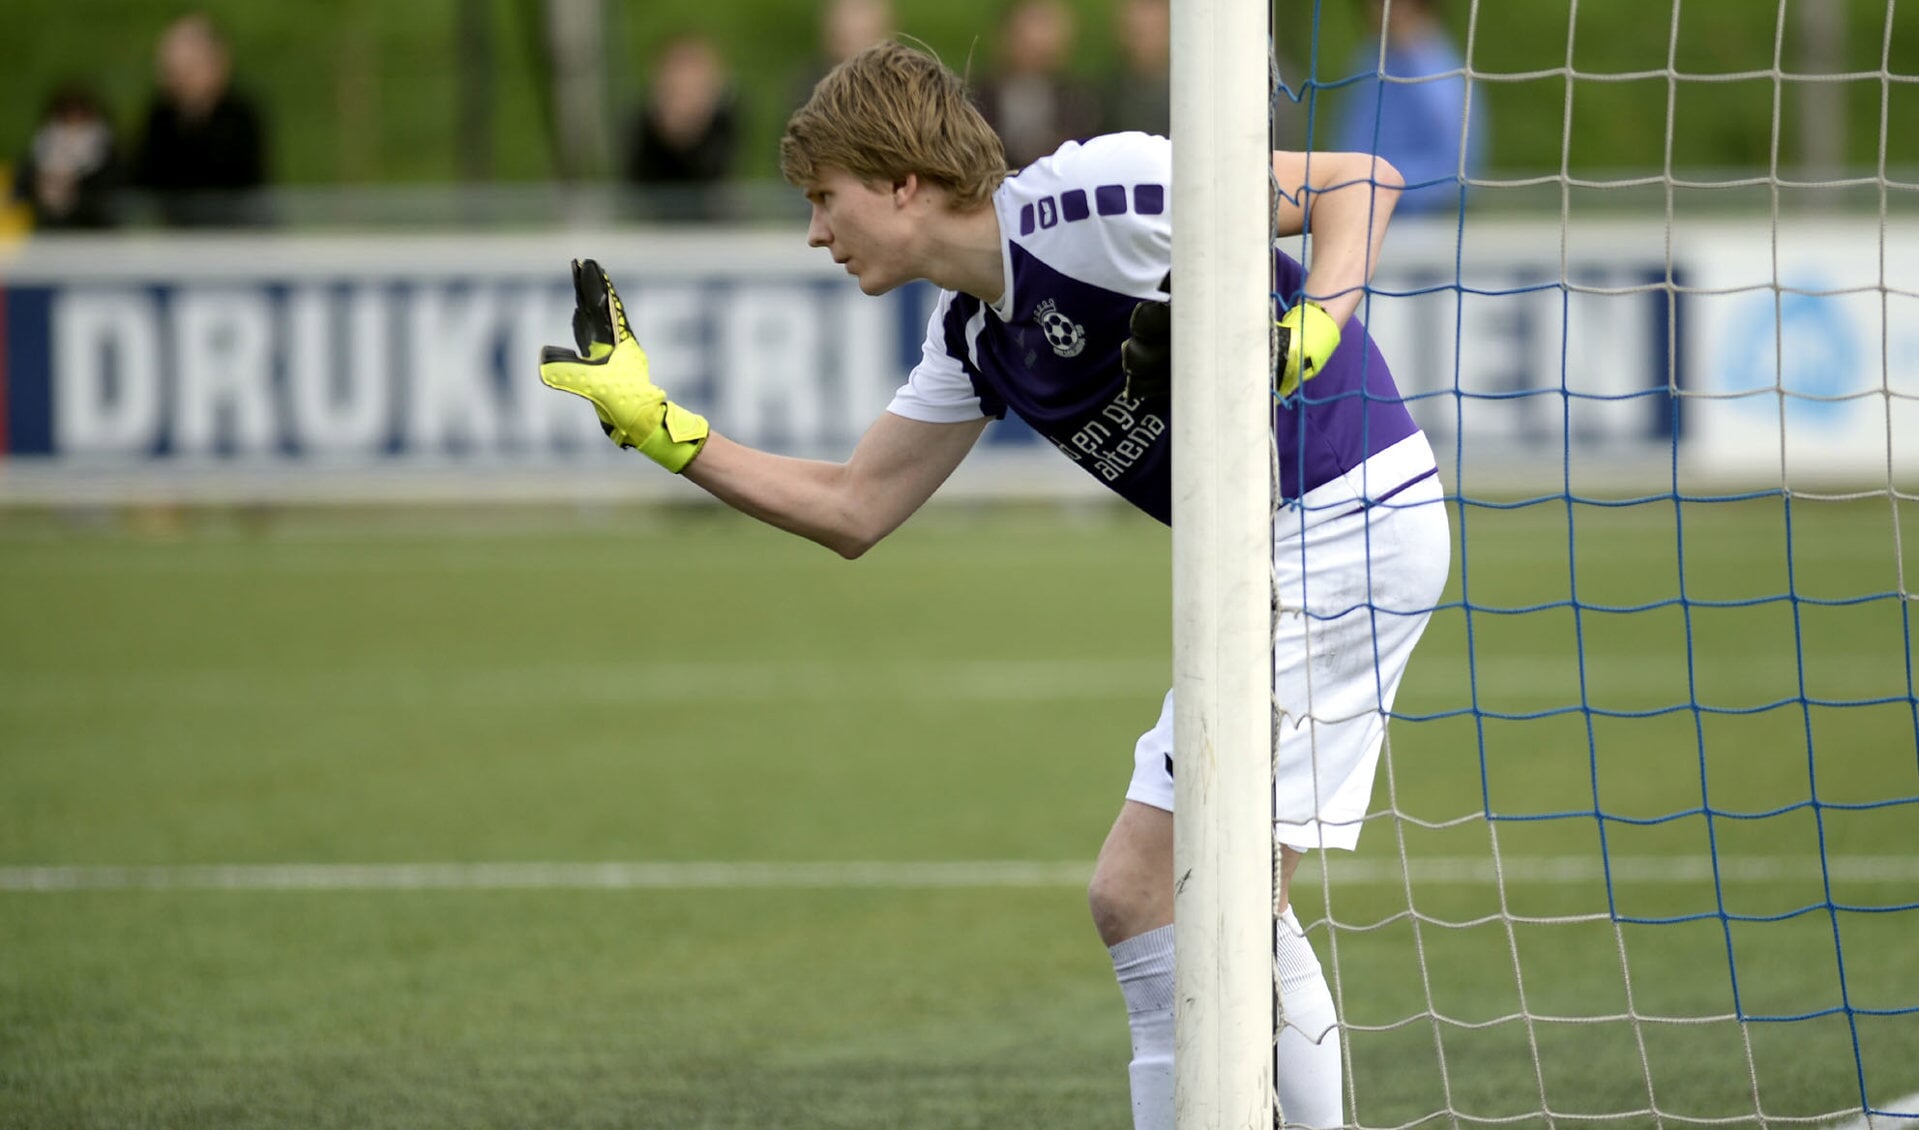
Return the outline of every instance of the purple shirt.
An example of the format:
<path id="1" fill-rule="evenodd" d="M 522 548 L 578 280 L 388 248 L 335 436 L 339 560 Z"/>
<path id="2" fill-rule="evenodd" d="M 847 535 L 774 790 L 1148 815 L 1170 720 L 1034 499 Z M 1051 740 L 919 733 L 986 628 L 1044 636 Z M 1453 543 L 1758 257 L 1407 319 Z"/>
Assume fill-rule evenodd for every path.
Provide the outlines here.
<path id="1" fill-rule="evenodd" d="M 1142 299 L 1157 297 L 1171 264 L 1170 196 L 1171 146 L 1165 138 L 1131 132 L 1071 143 L 1005 181 L 992 198 L 1000 222 L 1006 285 L 1000 300 L 990 305 L 963 293 L 943 291 L 929 323 L 921 359 L 888 409 L 899 416 L 949 424 L 1014 413 L 1115 492 L 1163 523 L 1171 521 L 1170 400 L 1163 398 L 1142 402 L 1126 397 L 1119 357 L 1132 309 Z M 1273 411 L 1282 496 L 1290 500 L 1353 469 L 1370 456 L 1417 432 L 1384 360 L 1358 320 L 1343 327 L 1341 344 L 1322 373 Z M 1295 260 L 1275 250 L 1275 302 L 1283 307 L 1297 300 L 1305 272 Z"/>

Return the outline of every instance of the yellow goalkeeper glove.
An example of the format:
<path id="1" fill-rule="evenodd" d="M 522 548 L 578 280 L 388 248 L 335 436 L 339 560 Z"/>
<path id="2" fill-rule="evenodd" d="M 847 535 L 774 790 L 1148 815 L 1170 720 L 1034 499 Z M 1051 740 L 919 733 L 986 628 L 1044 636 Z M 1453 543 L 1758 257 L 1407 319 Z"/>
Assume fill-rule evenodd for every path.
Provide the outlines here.
<path id="1" fill-rule="evenodd" d="M 1276 322 L 1276 355 L 1279 359 L 1276 385 L 1281 398 L 1291 396 L 1303 382 L 1319 374 L 1339 345 L 1340 329 L 1327 312 L 1316 302 L 1301 301 L 1285 312 Z"/>
<path id="2" fill-rule="evenodd" d="M 702 448 L 710 432 L 706 419 L 669 401 L 663 391 L 651 382 L 647 357 L 631 331 L 623 306 L 609 278 L 593 259 L 572 261 L 576 300 L 572 323 L 578 353 L 554 345 L 541 350 L 540 377 L 547 386 L 580 396 L 593 404 L 604 431 L 615 444 L 636 449 L 673 473 L 681 473 Z"/>

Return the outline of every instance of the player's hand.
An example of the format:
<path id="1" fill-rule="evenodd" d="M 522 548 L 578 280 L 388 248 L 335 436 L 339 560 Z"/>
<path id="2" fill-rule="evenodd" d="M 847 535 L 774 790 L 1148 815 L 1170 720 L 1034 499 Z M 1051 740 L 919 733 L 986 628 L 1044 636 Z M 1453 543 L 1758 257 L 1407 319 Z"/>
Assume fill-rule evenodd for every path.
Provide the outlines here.
<path id="1" fill-rule="evenodd" d="M 709 434 L 707 420 L 667 400 L 666 394 L 651 381 L 647 357 L 632 333 L 623 306 L 609 278 L 593 259 L 572 262 L 576 301 L 572 322 L 578 353 L 559 346 L 546 346 L 541 352 L 540 377 L 547 386 L 583 397 L 593 404 L 607 436 L 619 446 L 635 449 L 677 474 L 699 453 Z"/>
<path id="2" fill-rule="evenodd" d="M 1291 396 L 1303 382 L 1319 374 L 1340 342 L 1340 328 L 1318 303 L 1303 300 L 1284 313 L 1276 322 L 1276 388 L 1282 398 Z"/>
<path id="3" fill-rule="evenodd" d="M 1147 299 L 1136 304 L 1129 318 L 1129 335 L 1121 348 L 1121 364 L 1126 377 L 1125 396 L 1138 402 L 1170 395 L 1171 355 L 1170 272 L 1160 286 L 1168 296 L 1167 300 Z"/>

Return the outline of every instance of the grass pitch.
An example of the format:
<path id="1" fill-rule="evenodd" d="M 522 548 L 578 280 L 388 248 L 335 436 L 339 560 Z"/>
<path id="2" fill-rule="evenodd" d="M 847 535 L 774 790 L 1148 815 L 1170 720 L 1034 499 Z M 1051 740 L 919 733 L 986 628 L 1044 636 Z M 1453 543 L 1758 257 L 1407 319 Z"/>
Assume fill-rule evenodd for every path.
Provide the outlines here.
<path id="1" fill-rule="evenodd" d="M 1170 673 L 1166 534 L 1116 510 L 929 512 L 858 564 L 720 512 L 158 514 L 134 521 L 0 514 L 0 877 L 0 1121 L 0 1126 L 1114 1127 L 1127 1125 L 1124 1013 L 1076 883 L 1110 821 Z M 1919 1092 L 1919 800 L 1904 543 L 1888 504 L 1771 501 L 1687 506 L 1470 508 L 1453 516 L 1468 549 L 1407 681 L 1362 851 L 1302 875 L 1296 899 L 1344 1004 L 1356 1118 L 1371 1127 L 1554 1114 L 1622 1126 L 1700 1119 L 1813 1119 Z M 353 864 L 596 864 L 684 865 L 660 885 L 305 886 Z M 310 864 L 287 880 L 219 890 L 196 867 Z M 732 886 L 747 862 L 821 864 Z M 954 880 L 946 861 L 1033 862 Z M 18 889 L 51 874 L 83 889 Z"/>

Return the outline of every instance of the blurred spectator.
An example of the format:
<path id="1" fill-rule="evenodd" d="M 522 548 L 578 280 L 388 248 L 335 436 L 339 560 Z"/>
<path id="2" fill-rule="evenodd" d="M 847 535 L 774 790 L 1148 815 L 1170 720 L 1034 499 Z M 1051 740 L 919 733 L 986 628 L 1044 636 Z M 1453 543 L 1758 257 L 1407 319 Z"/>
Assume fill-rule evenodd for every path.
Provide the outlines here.
<path id="1" fill-rule="evenodd" d="M 1108 82 L 1102 109 L 1101 132 L 1139 131 L 1166 136 L 1170 136 L 1170 0 L 1122 0 L 1117 27 L 1121 66 Z"/>
<path id="2" fill-rule="evenodd" d="M 256 191 L 266 181 L 264 127 L 253 102 L 231 86 L 231 59 L 224 37 L 206 14 L 191 14 L 174 21 L 161 36 L 157 54 L 158 90 L 147 114 L 144 133 L 133 168 L 133 183 L 155 194 L 163 221 L 173 225 L 194 226 L 256 222 L 264 214 Z"/>
<path id="3" fill-rule="evenodd" d="M 804 104 L 821 78 L 835 66 L 868 47 L 891 38 L 895 31 L 893 10 L 889 0 L 827 0 L 820 11 L 820 37 L 816 55 L 801 73 L 791 93 L 790 105 L 794 107 Z"/>
<path id="4" fill-rule="evenodd" d="M 1072 13 L 1060 0 L 1015 0 L 1002 21 L 999 70 L 979 87 L 979 108 L 1001 137 L 1009 164 L 1017 169 L 1052 153 L 1065 141 L 1090 136 L 1100 131 L 1098 100 L 1088 88 L 1071 78 L 1065 70 L 1076 32 Z"/>
<path id="5" fill-rule="evenodd" d="M 1462 139 L 1466 147 L 1465 174 L 1470 177 L 1479 172 L 1485 145 L 1484 97 L 1474 100 L 1470 129 L 1466 117 L 1466 84 L 1463 75 L 1419 81 L 1380 81 L 1381 70 L 1391 79 L 1403 80 L 1462 71 L 1465 65 L 1436 14 L 1442 0 L 1366 0 L 1372 28 L 1383 38 L 1366 40 L 1356 52 L 1353 69 L 1362 79 L 1345 90 L 1332 149 L 1377 153 L 1389 160 L 1402 174 L 1408 187 L 1396 209 L 1401 214 L 1457 209 L 1461 196 L 1459 177 Z"/>
<path id="6" fill-rule="evenodd" d="M 669 219 L 708 219 L 720 217 L 725 209 L 718 187 L 733 172 L 738 149 L 739 119 L 736 95 L 718 49 L 704 37 L 689 35 L 667 41 L 656 60 L 646 99 L 631 128 L 626 167 L 628 182 L 649 191 L 653 215 Z"/>
<path id="7" fill-rule="evenodd" d="M 1116 25 L 1121 67 L 1106 83 L 1102 109 L 1101 132 L 1135 130 L 1167 136 L 1171 134 L 1170 77 L 1170 0 L 1122 0 Z M 1303 113 L 1296 96 L 1292 92 L 1276 90 L 1271 108 L 1273 147 L 1282 151 L 1304 149 Z"/>
<path id="8" fill-rule="evenodd" d="M 49 100 L 41 122 L 18 163 L 12 195 L 26 204 L 36 227 L 43 229 L 103 228 L 114 223 L 112 192 L 118 187 L 120 172 L 113 131 L 101 102 L 89 87 L 79 83 L 67 83 L 58 88 Z"/>

